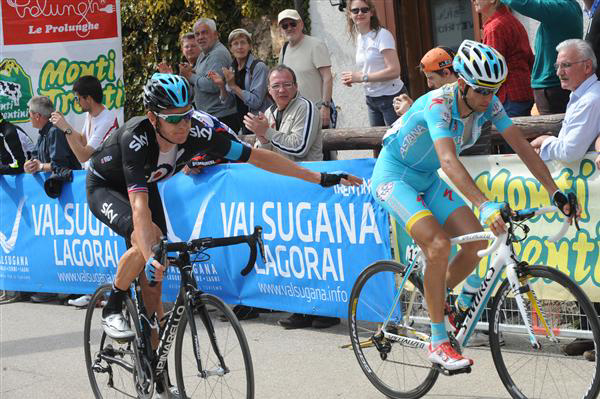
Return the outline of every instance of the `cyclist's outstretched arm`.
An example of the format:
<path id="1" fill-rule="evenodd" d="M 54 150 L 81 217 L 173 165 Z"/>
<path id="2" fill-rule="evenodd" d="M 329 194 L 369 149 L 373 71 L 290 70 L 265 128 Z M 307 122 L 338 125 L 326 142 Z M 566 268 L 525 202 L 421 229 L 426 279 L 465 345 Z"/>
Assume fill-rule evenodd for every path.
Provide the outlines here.
<path id="1" fill-rule="evenodd" d="M 524 137 L 520 128 L 514 125 L 512 125 L 504 130 L 502 135 L 507 142 L 513 149 L 540 183 L 546 188 L 550 196 L 558 189 L 547 167 L 533 148 Z"/>
<path id="2" fill-rule="evenodd" d="M 321 173 L 307 169 L 288 159 L 274 152 L 254 147 L 247 162 L 255 166 L 273 173 L 297 178 L 317 184 L 321 183 Z M 344 185 L 358 185 L 362 184 L 362 179 L 348 174 L 347 179 L 342 179 L 340 183 Z"/>

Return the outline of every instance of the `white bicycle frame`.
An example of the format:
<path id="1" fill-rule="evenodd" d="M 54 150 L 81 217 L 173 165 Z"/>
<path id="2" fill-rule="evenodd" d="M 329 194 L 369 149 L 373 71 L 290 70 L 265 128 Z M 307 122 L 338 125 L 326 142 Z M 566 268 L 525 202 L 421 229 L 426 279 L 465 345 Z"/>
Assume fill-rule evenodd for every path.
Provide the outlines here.
<path id="1" fill-rule="evenodd" d="M 478 256 L 482 258 L 496 252 L 490 267 L 477 292 L 474 296 L 473 302 L 466 315 L 455 337 L 460 346 L 464 347 L 475 330 L 481 315 L 496 286 L 501 279 L 503 269 L 506 267 L 507 279 L 515 295 L 517 305 L 524 327 L 501 324 L 503 332 L 522 332 L 524 328 L 529 336 L 532 347 L 539 348 L 539 343 L 535 335 L 533 327 L 523 299 L 519 291 L 521 287 L 516 270 L 517 264 L 514 259 L 513 244 L 507 241 L 507 232 L 496 237 L 492 232 L 478 232 L 457 237 L 450 240 L 452 245 L 485 240 L 493 240 L 492 244 L 485 249 L 478 252 Z M 429 337 L 410 327 L 412 322 L 423 323 L 428 323 L 430 319 L 410 317 L 410 310 L 402 315 L 403 319 L 402 327 L 405 333 L 411 331 L 416 338 L 401 336 L 387 331 L 387 326 L 395 310 L 401 300 L 400 296 L 411 273 L 422 271 L 424 276 L 426 268 L 425 258 L 419 247 L 401 283 L 392 308 L 382 327 L 385 338 L 413 347 L 423 349 L 427 348 Z M 564 236 L 569 226 L 568 218 L 564 218 L 560 231 L 547 239 L 551 242 L 555 242 Z M 561 335 L 567 335 L 573 337 L 592 338 L 591 333 L 580 331 L 561 331 Z M 558 340 L 553 331 L 545 322 L 546 317 L 542 314 L 541 320 L 547 337 L 554 341 Z M 535 209 L 534 215 L 538 216 L 548 213 L 561 212 L 556 206 Z M 406 308 L 411 309 L 418 290 L 414 289 Z M 533 301 L 537 302 L 532 290 L 527 293 L 533 296 Z"/>

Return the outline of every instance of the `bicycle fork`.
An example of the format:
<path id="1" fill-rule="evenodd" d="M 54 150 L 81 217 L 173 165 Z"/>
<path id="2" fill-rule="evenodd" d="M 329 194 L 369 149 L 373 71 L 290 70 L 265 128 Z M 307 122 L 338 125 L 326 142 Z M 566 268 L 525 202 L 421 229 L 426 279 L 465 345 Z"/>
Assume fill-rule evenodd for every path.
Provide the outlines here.
<path id="1" fill-rule="evenodd" d="M 546 336 L 553 340 L 555 339 L 554 333 L 547 323 L 542 310 L 539 306 L 537 298 L 529 283 L 525 278 L 521 280 L 517 272 L 517 264 L 512 262 L 506 267 L 507 278 L 515 297 L 518 309 L 529 336 L 530 342 L 533 349 L 541 349 L 541 345 L 535 335 L 533 326 L 530 315 L 526 308 L 523 294 L 526 294 L 532 308 L 531 312 L 535 312 L 536 316 L 543 326 L 546 333 Z"/>
<path id="2" fill-rule="evenodd" d="M 192 343 L 196 360 L 198 373 L 201 378 L 207 378 L 213 376 L 222 376 L 230 372 L 229 371 L 221 354 L 217 343 L 213 324 L 208 314 L 208 311 L 205 304 L 201 304 L 199 291 L 194 293 L 188 293 L 188 301 L 186 301 L 186 310 L 188 317 L 188 321 L 192 335 Z M 199 340 L 193 310 L 196 309 L 206 329 L 211 342 L 211 345 L 219 361 L 219 366 L 212 370 L 204 370 L 202 366 Z"/>

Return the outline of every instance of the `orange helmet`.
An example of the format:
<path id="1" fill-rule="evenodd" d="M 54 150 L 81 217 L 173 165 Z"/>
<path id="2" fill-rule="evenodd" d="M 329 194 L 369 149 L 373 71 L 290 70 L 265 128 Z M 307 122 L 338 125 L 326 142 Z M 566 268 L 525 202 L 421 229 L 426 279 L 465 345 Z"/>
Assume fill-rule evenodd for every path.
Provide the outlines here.
<path id="1" fill-rule="evenodd" d="M 423 72 L 432 72 L 452 67 L 452 64 L 455 53 L 451 49 L 444 47 L 435 47 L 427 52 L 423 57 L 420 62 L 420 67 Z"/>

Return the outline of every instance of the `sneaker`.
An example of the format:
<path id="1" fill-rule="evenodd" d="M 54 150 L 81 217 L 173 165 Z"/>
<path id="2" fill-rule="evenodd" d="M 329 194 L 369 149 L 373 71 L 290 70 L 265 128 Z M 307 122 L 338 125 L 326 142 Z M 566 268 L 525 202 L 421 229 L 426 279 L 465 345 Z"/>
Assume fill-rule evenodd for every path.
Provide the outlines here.
<path id="1" fill-rule="evenodd" d="M 340 324 L 340 318 L 334 317 L 316 316 L 312 321 L 312 326 L 313 328 L 322 329 L 331 327 Z"/>
<path id="2" fill-rule="evenodd" d="M 69 299 L 67 303 L 72 306 L 79 307 L 87 307 L 91 299 L 91 295 L 83 295 L 78 298 L 74 299 Z"/>
<path id="3" fill-rule="evenodd" d="M 297 329 L 302 328 L 311 327 L 314 317 L 315 316 L 295 313 L 287 318 L 282 319 L 278 320 L 278 324 L 286 329 Z"/>
<path id="4" fill-rule="evenodd" d="M 58 299 L 58 294 L 52 293 L 47 293 L 41 292 L 39 293 L 35 293 L 35 294 L 31 296 L 31 301 L 35 303 L 44 303 L 53 301 L 57 299 Z"/>
<path id="5" fill-rule="evenodd" d="M 583 357 L 587 360 L 593 362 L 595 362 L 595 350 L 588 350 L 583 353 Z"/>
<path id="6" fill-rule="evenodd" d="M 568 344 L 560 346 L 560 348 L 563 353 L 569 356 L 580 356 L 584 354 L 584 352 L 594 350 L 594 345 L 593 340 L 580 338 L 577 338 Z"/>
<path id="7" fill-rule="evenodd" d="M 178 390 L 175 386 L 170 386 L 168 389 L 163 392 L 156 392 L 156 397 L 159 399 L 182 399 L 182 398 Z"/>
<path id="8" fill-rule="evenodd" d="M 110 314 L 107 316 L 102 318 L 102 325 L 105 332 L 108 336 L 114 339 L 130 339 L 134 338 L 135 334 L 130 328 L 129 324 L 125 319 L 122 313 L 117 313 L 115 314 Z"/>
<path id="9" fill-rule="evenodd" d="M 464 357 L 460 354 L 456 352 L 449 342 L 445 342 L 432 349 L 431 343 L 429 346 L 429 354 L 428 358 L 432 363 L 437 364 L 447 370 L 456 370 L 468 367 L 473 364 L 473 360 Z"/>

